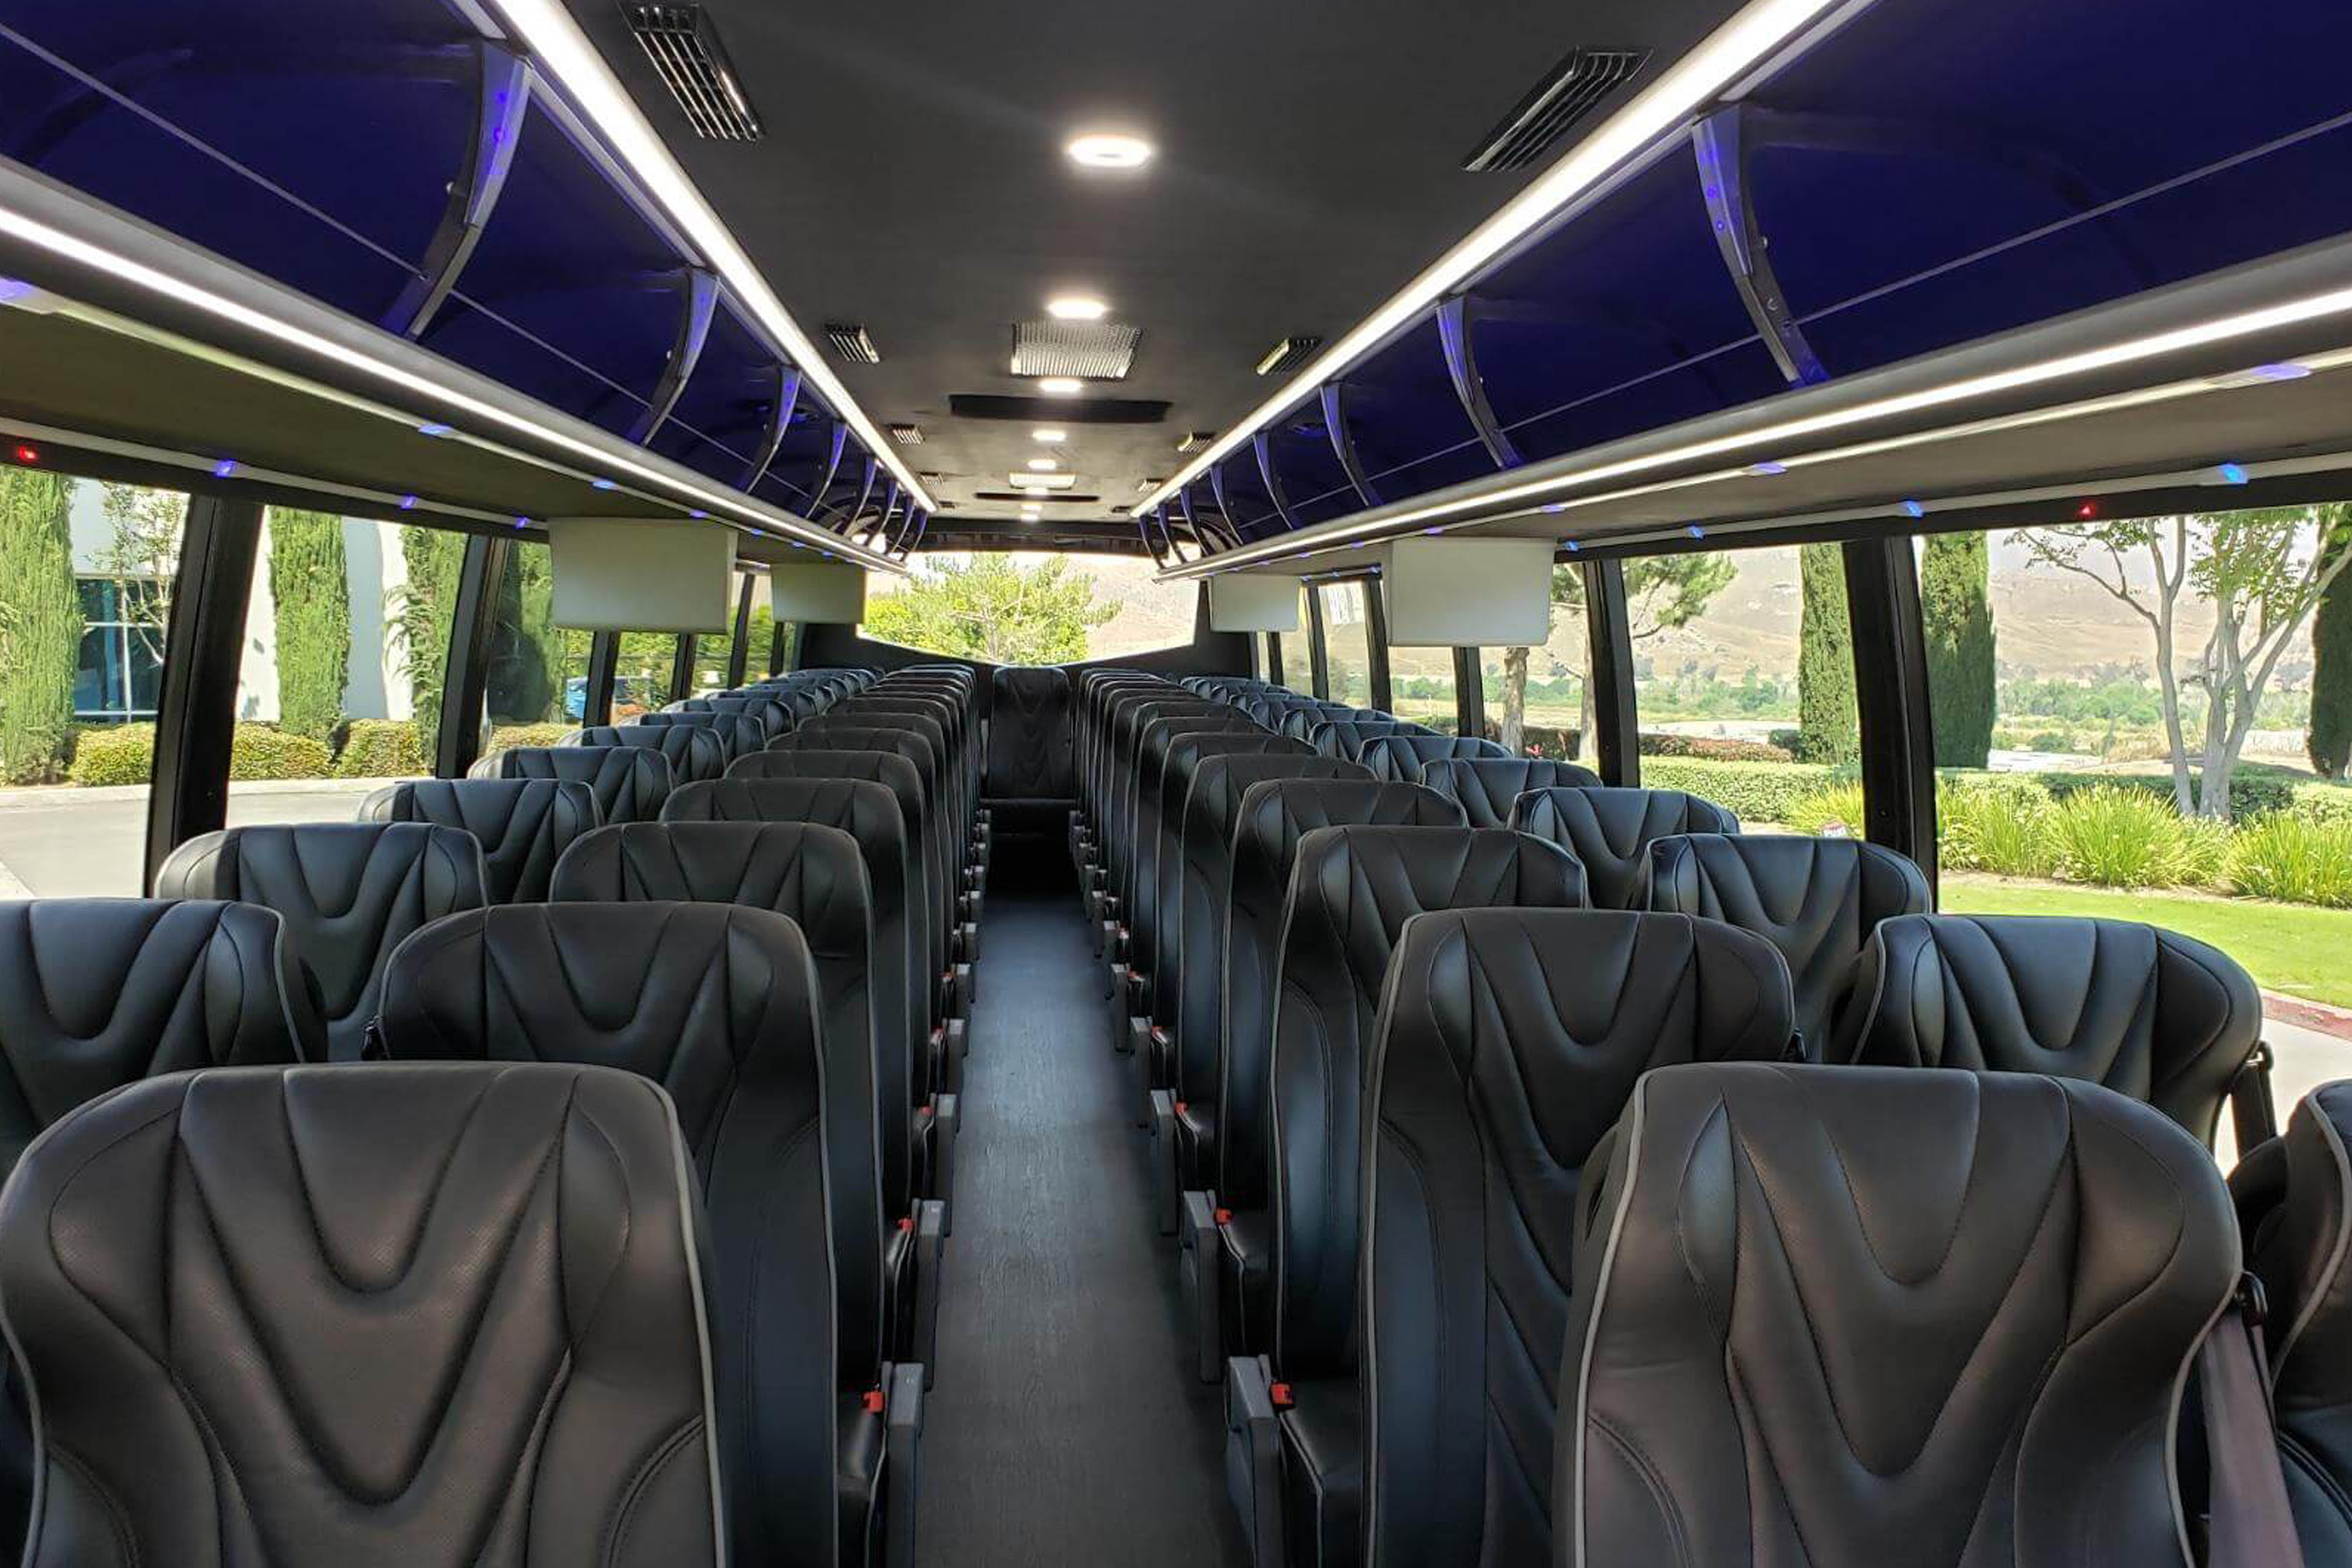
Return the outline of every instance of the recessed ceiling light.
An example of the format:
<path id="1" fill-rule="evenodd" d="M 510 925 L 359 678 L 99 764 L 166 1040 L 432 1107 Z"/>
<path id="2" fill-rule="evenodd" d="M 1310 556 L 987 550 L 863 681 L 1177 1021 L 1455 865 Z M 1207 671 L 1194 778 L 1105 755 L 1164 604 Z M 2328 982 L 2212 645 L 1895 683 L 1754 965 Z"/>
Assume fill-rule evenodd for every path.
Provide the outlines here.
<path id="1" fill-rule="evenodd" d="M 1057 319 L 1092 321 L 1103 319 L 1109 312 L 1108 304 L 1099 298 L 1079 296 L 1065 296 L 1049 299 L 1045 307 L 1047 313 Z"/>
<path id="2" fill-rule="evenodd" d="M 1034 441 L 1045 444 L 1061 444 L 1068 441 L 1067 430 L 1047 427 L 1032 430 L 1032 436 Z"/>
<path id="3" fill-rule="evenodd" d="M 1041 457 L 1029 460 L 1027 465 L 1030 469 L 1044 472 L 1050 472 L 1058 469 L 1058 461 L 1049 457 Z"/>
<path id="4" fill-rule="evenodd" d="M 1038 392 L 1049 396 L 1075 396 L 1082 394 L 1085 390 L 1085 383 L 1079 377 L 1045 377 L 1035 382 Z"/>
<path id="5" fill-rule="evenodd" d="M 1009 483 L 1016 489 L 1037 491 L 1069 489 L 1075 485 L 1076 475 L 1066 472 L 1033 472 L 1008 475 Z"/>
<path id="6" fill-rule="evenodd" d="M 1138 137 L 1122 133 L 1096 132 L 1080 134 L 1066 145 L 1066 155 L 1083 167 L 1102 169 L 1131 169 L 1139 167 L 1150 161 L 1156 152 L 1151 144 Z"/>

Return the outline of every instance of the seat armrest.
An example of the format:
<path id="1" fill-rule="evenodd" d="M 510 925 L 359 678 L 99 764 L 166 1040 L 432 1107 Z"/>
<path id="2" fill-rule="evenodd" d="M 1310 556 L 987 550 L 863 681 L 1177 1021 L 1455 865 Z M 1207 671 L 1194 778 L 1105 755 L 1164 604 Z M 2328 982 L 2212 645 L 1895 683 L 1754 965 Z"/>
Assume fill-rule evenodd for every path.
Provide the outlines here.
<path id="1" fill-rule="evenodd" d="M 1175 1235 L 1178 1228 L 1181 1197 L 1176 1176 L 1176 1111 L 1172 1091 L 1153 1089 L 1149 1095 L 1149 1118 L 1152 1145 L 1150 1155 L 1153 1181 L 1152 1204 L 1156 1232 L 1162 1236 Z"/>
<path id="2" fill-rule="evenodd" d="M 942 1235 L 951 1235 L 952 1204 L 958 1136 L 960 1130 L 960 1094 L 942 1092 L 932 1096 L 933 1145 L 932 1149 L 933 1190 L 929 1196 L 943 1204 Z"/>
<path id="3" fill-rule="evenodd" d="M 2231 1084 L 2229 1097 L 2234 1134 L 2241 1155 L 2278 1135 L 2279 1130 L 2270 1080 L 2275 1054 L 2266 1040 L 2259 1041 Z"/>
<path id="4" fill-rule="evenodd" d="M 921 1439 L 924 1414 L 925 1369 L 919 1364 L 900 1363 L 885 1367 L 886 1470 L 887 1500 L 885 1520 L 884 1562 L 887 1568 L 914 1568 Z"/>
<path id="5" fill-rule="evenodd" d="M 1180 1250 L 1180 1281 L 1190 1310 L 1195 1351 L 1195 1374 L 1202 1384 L 1215 1384 L 1219 1379 L 1224 1355 L 1221 1316 L 1223 1297 L 1221 1280 L 1222 1256 L 1213 1196 L 1205 1190 L 1187 1190 L 1181 1195 L 1178 1236 Z"/>
<path id="6" fill-rule="evenodd" d="M 929 1388 L 937 1372 L 937 1332 L 941 1282 L 940 1269 L 948 1222 L 946 1202 L 937 1198 L 919 1200 L 913 1218 L 916 1281 L 909 1350 L 922 1369 L 924 1387 Z"/>
<path id="7" fill-rule="evenodd" d="M 1231 1357 L 1225 1362 L 1226 1483 L 1255 1568 L 1280 1568 L 1285 1561 L 1286 1532 L 1284 1511 L 1281 1438 L 1275 1388 L 1268 1364 L 1263 1357 Z"/>

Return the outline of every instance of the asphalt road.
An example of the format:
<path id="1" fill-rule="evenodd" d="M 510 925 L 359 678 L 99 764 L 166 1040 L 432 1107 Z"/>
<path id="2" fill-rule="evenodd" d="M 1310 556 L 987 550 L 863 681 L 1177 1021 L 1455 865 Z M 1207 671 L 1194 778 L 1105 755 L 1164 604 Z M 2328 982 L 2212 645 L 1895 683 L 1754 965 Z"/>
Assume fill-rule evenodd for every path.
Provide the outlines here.
<path id="1" fill-rule="evenodd" d="M 62 788 L 0 790 L 0 897 L 135 895 L 141 892 L 147 795 L 144 789 Z M 227 814 L 230 825 L 272 822 L 352 821 L 364 796 L 382 786 L 383 780 L 352 780 L 287 786 L 232 787 Z"/>

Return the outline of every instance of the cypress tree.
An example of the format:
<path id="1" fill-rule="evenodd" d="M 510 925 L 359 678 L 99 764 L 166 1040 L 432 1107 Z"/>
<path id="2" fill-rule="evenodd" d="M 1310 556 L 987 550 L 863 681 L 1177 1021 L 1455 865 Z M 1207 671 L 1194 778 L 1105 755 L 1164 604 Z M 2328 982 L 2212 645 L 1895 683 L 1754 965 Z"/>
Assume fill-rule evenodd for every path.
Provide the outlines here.
<path id="1" fill-rule="evenodd" d="M 289 732 L 328 742 L 343 722 L 342 701 L 349 673 L 351 621 L 343 528 L 341 517 L 324 513 L 273 509 L 270 514 L 270 581 L 275 621 L 280 727 Z"/>
<path id="2" fill-rule="evenodd" d="M 521 543 L 510 554 L 500 585 L 499 609 L 487 678 L 489 714 L 500 723 L 534 722 L 557 716 L 555 690 L 563 672 L 561 633 L 551 625 L 551 570 L 548 548 Z"/>
<path id="3" fill-rule="evenodd" d="M 1996 717 L 1996 634 L 1989 596 L 1989 549 L 1984 533 L 1936 534 L 1925 539 L 1919 573 L 1936 764 L 1940 768 L 1985 768 Z"/>
<path id="4" fill-rule="evenodd" d="M 407 581 L 397 592 L 397 615 L 405 671 L 411 684 L 414 734 L 424 755 L 431 757 L 436 746 L 455 605 L 466 546 L 465 535 L 438 528 L 404 527 L 400 532 Z"/>
<path id="5" fill-rule="evenodd" d="M 74 688 L 84 624 L 73 569 L 69 517 L 71 485 L 62 476 L 33 469 L 0 466 L 0 782 L 42 782 L 60 773 L 72 726 Z"/>
<path id="6" fill-rule="evenodd" d="M 2352 776 L 2352 563 L 2340 570 L 2324 592 L 2312 626 L 2314 670 L 2307 747 L 2314 767 L 2325 776 L 2341 780 Z M 2338 555 L 2352 554 L 2352 503 L 2322 508 L 2323 548 Z"/>
<path id="7" fill-rule="evenodd" d="M 1856 761 L 1859 753 L 1858 717 L 1848 603 L 1841 546 L 1828 544 L 1800 547 L 1802 610 L 1800 632 L 1799 686 L 1800 732 L 1796 753 L 1801 760 L 1838 764 Z"/>

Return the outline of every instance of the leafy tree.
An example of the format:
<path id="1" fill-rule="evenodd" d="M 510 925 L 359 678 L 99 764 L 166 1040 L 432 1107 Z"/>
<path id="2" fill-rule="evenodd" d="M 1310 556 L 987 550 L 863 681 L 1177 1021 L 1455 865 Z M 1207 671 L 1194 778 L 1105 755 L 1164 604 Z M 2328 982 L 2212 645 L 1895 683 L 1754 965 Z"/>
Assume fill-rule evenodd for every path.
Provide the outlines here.
<path id="1" fill-rule="evenodd" d="M 1989 551 L 1985 534 L 1978 532 L 1931 535 L 1925 540 L 1921 562 L 1920 593 L 1927 643 L 1927 668 L 1931 701 L 1935 758 L 1937 767 L 1979 768 L 1986 767 L 1996 715 L 1997 672 L 1995 631 L 1989 596 Z"/>
<path id="2" fill-rule="evenodd" d="M 936 653 L 1000 664 L 1050 664 L 1086 657 L 1088 632 L 1116 617 L 1118 606 L 1096 601 L 1092 584 L 1083 577 L 1070 578 L 1065 559 L 1054 559 L 1034 568 L 1022 568 L 1000 556 L 978 555 L 923 561 L 912 578 L 893 591 L 869 600 L 864 624 L 867 635 Z"/>
<path id="3" fill-rule="evenodd" d="M 328 742 L 343 722 L 342 703 L 349 670 L 351 621 L 342 521 L 332 514 L 272 509 L 269 517 L 270 544 L 269 570 L 275 624 L 280 727 L 289 732 Z"/>
<path id="4" fill-rule="evenodd" d="M 412 724 L 419 748 L 425 756 L 433 755 L 437 740 L 457 590 L 466 547 L 466 536 L 454 530 L 408 526 L 400 531 L 406 581 L 388 592 L 392 639 L 412 691 Z"/>
<path id="5" fill-rule="evenodd" d="M 2315 661 L 2309 723 L 2308 751 L 2315 767 L 2325 776 L 2340 779 L 2352 776 L 2352 569 L 2343 564 L 2352 558 L 2352 503 L 2341 503 L 2321 509 L 2333 552 L 2328 559 L 2334 577 L 2322 591 L 2313 624 L 2312 637 Z"/>
<path id="6" fill-rule="evenodd" d="M 124 593 L 122 613 L 131 633 L 157 669 L 163 666 L 188 498 L 183 494 L 125 484 L 101 484 L 101 508 L 108 524 L 108 538 L 91 563 L 99 573 L 139 584 Z"/>
<path id="7" fill-rule="evenodd" d="M 1800 631 L 1798 760 L 1845 764 L 1859 756 L 1859 727 L 1850 619 L 1842 548 L 1833 544 L 1801 546 L 1800 558 L 1802 610 Z"/>
<path id="8" fill-rule="evenodd" d="M 58 476 L 33 469 L 0 467 L 0 781 L 44 781 L 57 776 L 72 726 L 74 685 L 84 624 L 73 570 L 69 518 L 71 483 Z"/>
<path id="9" fill-rule="evenodd" d="M 1728 556 L 1709 551 L 1636 558 L 1623 564 L 1630 637 L 1637 643 L 1694 621 L 1736 576 L 1736 568 Z M 1530 648 L 1513 647 L 1503 650 L 1503 710 L 1497 728 L 1500 744 L 1516 755 L 1523 749 Z M 1580 692 L 1580 737 L 1588 747 L 1594 729 L 1595 702 L 1589 674 L 1589 643 L 1575 648 L 1567 663 Z M 1550 597 L 1552 604 L 1585 613 L 1584 573 L 1580 566 L 1570 564 L 1553 567 Z"/>
<path id="10" fill-rule="evenodd" d="M 559 717 L 557 692 L 566 672 L 565 634 L 551 623 L 551 556 L 548 548 L 525 544 L 512 550 L 499 586 L 499 603 L 486 674 L 486 699 L 489 713 L 499 722 L 534 722 Z"/>
<path id="11" fill-rule="evenodd" d="M 2258 716 L 2266 687 L 2305 621 L 2352 563 L 2352 551 L 2323 549 L 2324 518 L 2320 508 L 2290 507 L 2206 516 L 2183 515 L 2064 526 L 2027 531 L 2019 537 L 2036 562 L 2093 580 L 2145 622 L 2150 630 L 2177 804 L 2180 812 L 2225 821 L 2231 814 L 2230 780 Z M 2179 612 L 2184 596 L 2191 595 L 2212 605 L 2215 626 L 2193 654 L 2179 647 Z M 2184 698 L 2191 690 L 2203 694 L 2202 736 L 2191 740 Z"/>

